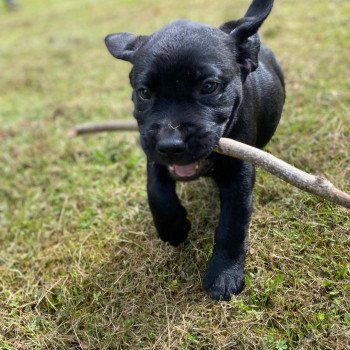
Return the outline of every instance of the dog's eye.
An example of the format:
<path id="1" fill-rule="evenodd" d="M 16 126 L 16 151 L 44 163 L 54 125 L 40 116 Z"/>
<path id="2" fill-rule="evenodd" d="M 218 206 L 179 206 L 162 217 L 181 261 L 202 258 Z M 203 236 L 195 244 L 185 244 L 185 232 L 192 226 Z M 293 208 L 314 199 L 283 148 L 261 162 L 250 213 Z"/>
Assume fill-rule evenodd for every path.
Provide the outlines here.
<path id="1" fill-rule="evenodd" d="M 219 83 L 215 82 L 207 82 L 203 84 L 201 90 L 201 94 L 203 94 L 205 95 L 214 93 L 217 89 L 219 85 Z"/>
<path id="2" fill-rule="evenodd" d="M 149 91 L 145 88 L 142 88 L 138 90 L 138 94 L 140 98 L 144 100 L 148 100 L 151 99 L 151 95 Z"/>

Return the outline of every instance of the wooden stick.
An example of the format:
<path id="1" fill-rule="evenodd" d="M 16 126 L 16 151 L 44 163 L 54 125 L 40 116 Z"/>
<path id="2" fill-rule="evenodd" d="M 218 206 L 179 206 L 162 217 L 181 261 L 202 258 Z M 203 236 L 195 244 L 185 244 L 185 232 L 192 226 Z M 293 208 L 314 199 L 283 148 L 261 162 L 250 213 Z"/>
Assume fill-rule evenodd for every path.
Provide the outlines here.
<path id="1" fill-rule="evenodd" d="M 94 123 L 87 123 L 79 125 L 71 129 L 68 133 L 68 137 L 74 137 L 80 135 L 99 132 L 112 131 L 137 131 L 138 129 L 136 122 L 132 120 L 123 120 L 119 121 L 109 121 Z"/>
<path id="2" fill-rule="evenodd" d="M 305 172 L 297 168 L 262 150 L 256 148 L 236 141 L 231 139 L 221 138 L 219 142 L 219 145 L 216 150 L 219 153 L 236 158 L 247 161 L 262 168 L 298 188 L 333 202 L 349 209 L 350 209 L 350 195 L 337 189 L 332 183 L 322 176 L 316 176 Z"/>
<path id="3" fill-rule="evenodd" d="M 298 188 L 328 200 L 344 207 L 350 209 L 350 195 L 336 188 L 332 183 L 322 176 L 316 176 L 305 172 L 297 168 L 262 150 L 256 148 L 228 138 L 220 138 L 218 147 L 214 150 L 221 154 L 247 161 L 262 168 L 289 183 Z M 79 125 L 69 131 L 69 137 L 85 134 L 106 131 L 138 131 L 137 123 L 133 121 L 109 121 L 100 123 L 90 123 Z"/>

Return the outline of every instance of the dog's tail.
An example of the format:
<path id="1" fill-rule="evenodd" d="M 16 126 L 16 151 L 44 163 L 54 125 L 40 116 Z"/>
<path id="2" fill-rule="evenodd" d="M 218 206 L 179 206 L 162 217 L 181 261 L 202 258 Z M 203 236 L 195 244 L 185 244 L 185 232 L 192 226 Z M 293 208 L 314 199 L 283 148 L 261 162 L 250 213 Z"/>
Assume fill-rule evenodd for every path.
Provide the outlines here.
<path id="1" fill-rule="evenodd" d="M 241 39 L 243 42 L 246 38 L 255 34 L 258 30 L 271 11 L 273 6 L 274 0 L 253 0 L 247 11 L 245 15 L 239 22 L 241 22 L 234 31 L 237 39 Z"/>

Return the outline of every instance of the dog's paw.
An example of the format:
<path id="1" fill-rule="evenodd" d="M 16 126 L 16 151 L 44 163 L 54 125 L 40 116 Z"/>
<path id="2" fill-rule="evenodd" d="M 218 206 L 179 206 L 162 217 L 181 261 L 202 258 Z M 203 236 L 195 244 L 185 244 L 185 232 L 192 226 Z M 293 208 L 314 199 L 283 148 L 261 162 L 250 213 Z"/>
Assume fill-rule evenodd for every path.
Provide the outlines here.
<path id="1" fill-rule="evenodd" d="M 212 299 L 217 300 L 230 301 L 232 295 L 236 295 L 240 293 L 244 288 L 244 268 L 243 264 L 237 263 L 229 259 L 218 258 L 215 256 L 213 256 L 209 264 L 203 280 L 203 288 Z"/>
<path id="2" fill-rule="evenodd" d="M 188 233 L 191 229 L 191 225 L 189 221 L 185 218 L 178 219 L 163 225 L 157 228 L 159 236 L 163 241 L 167 242 L 171 245 L 177 247 L 187 239 Z"/>

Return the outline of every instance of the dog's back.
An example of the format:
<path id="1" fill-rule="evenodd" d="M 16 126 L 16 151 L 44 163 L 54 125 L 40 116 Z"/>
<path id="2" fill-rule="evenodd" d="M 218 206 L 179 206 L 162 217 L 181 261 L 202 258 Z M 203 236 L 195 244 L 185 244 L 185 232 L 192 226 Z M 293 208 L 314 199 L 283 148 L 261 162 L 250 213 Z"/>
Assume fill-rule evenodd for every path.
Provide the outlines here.
<path id="1" fill-rule="evenodd" d="M 267 144 L 273 135 L 276 129 L 280 119 L 285 99 L 285 93 L 284 78 L 282 70 L 279 64 L 271 50 L 266 45 L 262 44 L 259 53 L 259 66 L 255 71 L 248 75 L 243 87 L 243 99 L 239 113 L 239 118 L 245 124 L 243 128 L 238 125 L 234 126 L 230 136 L 257 147 L 262 148 Z"/>

